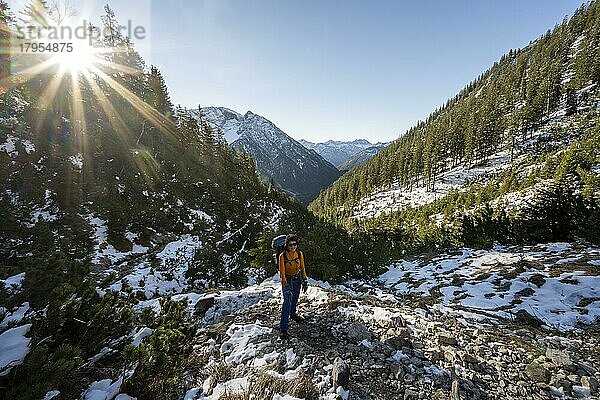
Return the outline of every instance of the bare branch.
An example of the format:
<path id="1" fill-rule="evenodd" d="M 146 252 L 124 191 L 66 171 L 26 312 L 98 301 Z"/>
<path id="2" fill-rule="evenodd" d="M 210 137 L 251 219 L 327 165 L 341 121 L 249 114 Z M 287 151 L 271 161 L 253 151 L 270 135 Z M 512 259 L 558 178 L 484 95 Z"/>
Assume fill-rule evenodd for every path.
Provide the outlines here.
<path id="1" fill-rule="evenodd" d="M 60 26 L 65 19 L 78 15 L 77 10 L 73 4 L 71 4 L 70 0 L 51 0 L 48 5 L 48 11 L 54 21 Z"/>

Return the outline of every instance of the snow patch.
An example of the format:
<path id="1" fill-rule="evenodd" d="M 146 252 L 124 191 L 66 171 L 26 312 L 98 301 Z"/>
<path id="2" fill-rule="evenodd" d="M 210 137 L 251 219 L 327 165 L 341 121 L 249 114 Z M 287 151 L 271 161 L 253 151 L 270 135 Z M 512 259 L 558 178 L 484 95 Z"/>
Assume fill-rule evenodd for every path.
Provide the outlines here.
<path id="1" fill-rule="evenodd" d="M 122 280 L 136 290 L 144 291 L 145 297 L 149 299 L 158 295 L 162 296 L 170 294 L 175 294 L 182 293 L 188 286 L 185 274 L 194 256 L 196 250 L 202 246 L 198 236 L 190 235 L 183 235 L 180 239 L 168 243 L 163 250 L 156 255 L 157 263 L 144 261 L 134 267 L 131 273 L 127 274 Z M 112 255 L 118 259 L 133 253 L 143 253 L 148 249 L 139 247 L 136 251 L 125 253 L 113 253 Z M 122 289 L 122 282 L 117 282 L 110 286 L 111 290 L 118 291 Z"/>
<path id="2" fill-rule="evenodd" d="M 6 376 L 14 366 L 21 365 L 29 351 L 29 346 L 31 339 L 24 336 L 29 332 L 32 324 L 26 324 L 21 326 L 10 329 L 4 332 L 0 336 L 0 376 Z"/>
<path id="3" fill-rule="evenodd" d="M 83 167 L 83 155 L 80 153 L 78 153 L 78 154 L 70 156 L 69 159 L 69 160 L 75 168 L 79 169 L 80 171 Z"/>
<path id="4" fill-rule="evenodd" d="M 18 152 L 16 149 L 16 144 L 18 140 L 17 136 L 7 135 L 7 137 L 6 142 L 0 144 L 0 152 L 5 152 L 12 157 L 16 157 L 18 156 Z"/>
<path id="5" fill-rule="evenodd" d="M 254 343 L 249 342 L 252 338 L 270 334 L 272 329 L 255 324 L 241 325 L 233 324 L 228 329 L 226 333 L 230 338 L 221 345 L 220 351 L 222 355 L 226 355 L 224 360 L 228 363 L 238 364 L 256 356 L 257 352 L 267 346 L 270 342 Z"/>
<path id="6" fill-rule="evenodd" d="M 143 339 L 151 335 L 153 331 L 154 330 L 148 327 L 142 327 L 133 335 L 133 339 L 131 343 L 131 345 L 135 347 L 139 347 L 142 342 Z"/>
<path id="7" fill-rule="evenodd" d="M 25 139 L 20 139 L 16 136 L 8 134 L 5 143 L 0 144 L 0 152 L 6 152 L 10 157 L 14 158 L 18 156 L 19 152 L 17 148 L 17 143 L 20 142 L 20 143 L 27 154 L 30 154 L 36 151 L 34 143 L 29 140 Z"/>
<path id="8" fill-rule="evenodd" d="M 48 392 L 47 392 L 45 396 L 44 396 L 42 400 L 50 400 L 56 397 L 56 396 L 60 395 L 60 391 L 58 390 L 53 390 Z"/>
<path id="9" fill-rule="evenodd" d="M 287 366 L 291 366 L 294 362 L 296 358 L 296 355 L 292 347 L 286 351 L 286 362 Z"/>
<path id="10" fill-rule="evenodd" d="M 29 311 L 30 307 L 28 302 L 24 302 L 21 307 L 20 307 L 11 313 L 7 314 L 4 318 L 0 324 L 0 329 L 3 329 L 7 327 L 9 323 L 14 322 L 19 322 L 23 320 L 27 311 Z"/>
<path id="11" fill-rule="evenodd" d="M 22 144 L 24 147 L 26 153 L 29 154 L 30 154 L 36 151 L 35 146 L 32 141 L 27 140 L 23 140 L 22 143 Z"/>
<path id="12" fill-rule="evenodd" d="M 7 290 L 8 294 L 13 294 L 20 290 L 22 286 L 22 283 L 25 278 L 25 272 L 24 272 L 17 274 L 0 281 L 4 284 L 5 289 Z"/>
<path id="13" fill-rule="evenodd" d="M 89 387 L 86 391 L 83 396 L 84 400 L 109 400 L 114 398 L 118 394 L 123 383 L 123 379 L 122 377 L 113 382 L 109 379 L 92 382 Z"/>
<path id="14" fill-rule="evenodd" d="M 212 396 L 201 397 L 205 400 L 218 400 L 222 395 L 226 393 L 230 395 L 240 394 L 249 390 L 250 384 L 248 377 L 235 378 L 223 383 L 219 383 L 213 390 Z"/>
<path id="15" fill-rule="evenodd" d="M 94 251 L 92 259 L 92 263 L 95 264 L 108 263 L 109 265 L 113 265 L 134 254 L 141 254 L 146 253 L 149 249 L 146 247 L 138 245 L 134 243 L 131 251 L 125 252 L 121 252 L 114 248 L 114 246 L 108 243 L 108 235 L 107 237 L 108 228 L 106 222 L 100 218 L 95 216 L 91 213 L 82 216 L 87 221 L 94 231 L 93 236 L 94 244 Z M 126 236 L 133 238 L 128 233 Z"/>
<path id="16" fill-rule="evenodd" d="M 31 228 L 35 226 L 39 221 L 43 221 L 50 222 L 57 220 L 59 211 L 58 206 L 55 205 L 52 199 L 53 195 L 54 195 L 52 191 L 46 188 L 44 198 L 44 205 L 37 209 L 33 211 L 28 221 L 23 223 L 26 227 Z"/>

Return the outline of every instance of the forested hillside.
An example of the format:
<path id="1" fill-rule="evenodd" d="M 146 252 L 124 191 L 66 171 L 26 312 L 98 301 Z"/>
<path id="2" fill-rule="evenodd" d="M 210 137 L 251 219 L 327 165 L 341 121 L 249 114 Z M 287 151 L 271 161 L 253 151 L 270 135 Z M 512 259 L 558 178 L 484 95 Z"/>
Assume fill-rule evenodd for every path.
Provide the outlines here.
<path id="1" fill-rule="evenodd" d="M 595 227 L 598 219 L 598 151 L 600 88 L 600 3 L 593 1 L 577 10 L 573 16 L 520 50 L 512 50 L 424 121 L 416 125 L 371 160 L 342 177 L 310 205 L 309 209 L 324 218 L 354 231 L 365 229 L 376 234 L 383 230 L 400 238 L 404 246 L 415 248 L 452 243 L 456 244 L 500 240 L 516 241 L 536 238 L 540 240 L 577 235 L 597 238 Z M 508 195 L 525 199 L 518 203 L 524 207 L 510 207 Z M 427 201 L 401 200 L 418 191 Z M 448 177 L 462 173 L 461 183 L 454 186 Z M 489 173 L 479 175 L 473 171 L 487 168 Z M 386 197 L 386 204 L 376 202 L 379 197 Z M 441 186 L 449 189 L 439 192 Z"/>

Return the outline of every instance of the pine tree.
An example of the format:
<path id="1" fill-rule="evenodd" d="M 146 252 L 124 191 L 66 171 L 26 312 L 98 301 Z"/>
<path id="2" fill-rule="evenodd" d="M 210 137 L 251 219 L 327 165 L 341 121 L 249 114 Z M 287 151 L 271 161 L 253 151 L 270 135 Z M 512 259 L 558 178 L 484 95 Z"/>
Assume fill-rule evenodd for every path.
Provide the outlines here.
<path id="1" fill-rule="evenodd" d="M 568 88 L 566 92 L 566 116 L 574 115 L 577 111 L 577 95 L 574 89 Z"/>
<path id="2" fill-rule="evenodd" d="M 148 91 L 146 97 L 146 102 L 167 118 L 173 115 L 174 111 L 174 107 L 171 101 L 166 84 L 162 75 L 158 68 L 154 65 L 150 67 L 150 72 L 148 76 Z"/>
<path id="3" fill-rule="evenodd" d="M 147 80 L 139 78 L 144 77 L 145 63 L 141 56 L 134 48 L 129 37 L 122 34 L 114 12 L 107 4 L 104 8 L 104 13 L 101 17 L 105 34 L 102 43 L 106 47 L 112 51 L 105 54 L 108 62 L 104 67 L 110 76 L 139 98 L 145 98 L 147 87 Z"/>
<path id="4" fill-rule="evenodd" d="M 11 72 L 11 65 L 10 52 L 6 49 L 9 49 L 11 45 L 11 24 L 14 20 L 9 11 L 8 5 L 4 0 L 0 0 L 0 47 L 5 50 L 0 53 L 0 81 L 1 81 L 7 78 Z M 0 88 L 0 95 L 4 95 L 9 88 Z"/>

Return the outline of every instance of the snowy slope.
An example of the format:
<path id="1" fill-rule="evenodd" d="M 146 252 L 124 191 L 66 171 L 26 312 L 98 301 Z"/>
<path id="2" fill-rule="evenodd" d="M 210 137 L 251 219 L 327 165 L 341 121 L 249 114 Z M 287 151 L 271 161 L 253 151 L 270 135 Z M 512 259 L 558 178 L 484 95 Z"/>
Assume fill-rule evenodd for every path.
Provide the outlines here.
<path id="1" fill-rule="evenodd" d="M 478 179 L 488 179 L 497 175 L 504 169 L 510 166 L 510 155 L 504 151 L 491 156 L 487 162 L 471 168 L 461 165 L 443 173 L 439 176 L 433 189 L 427 187 L 421 183 L 416 185 L 410 191 L 400 185 L 393 185 L 389 188 L 383 188 L 362 199 L 356 206 L 354 210 L 354 217 L 358 218 L 369 217 L 375 217 L 383 213 L 387 213 L 407 207 L 414 207 L 429 203 L 444 196 L 452 190 L 462 190 L 465 185 Z"/>
<path id="2" fill-rule="evenodd" d="M 520 310 L 524 310 L 540 319 L 547 326 L 561 330 L 573 330 L 584 324 L 590 324 L 600 320 L 600 249 L 576 243 L 551 243 L 546 245 L 528 246 L 497 246 L 490 250 L 475 250 L 466 248 L 440 255 L 430 260 L 423 257 L 412 262 L 404 261 L 390 267 L 379 279 L 393 295 L 435 296 L 441 311 L 448 312 L 458 312 L 466 318 L 509 318 Z"/>
<path id="3" fill-rule="evenodd" d="M 502 149 L 490 156 L 487 160 L 471 166 L 464 162 L 441 173 L 437 177 L 433 188 L 426 186 L 420 178 L 412 188 L 396 184 L 386 187 L 380 187 L 372 191 L 370 195 L 363 198 L 354 206 L 353 213 L 354 218 L 374 217 L 409 207 L 414 207 L 430 203 L 446 195 L 452 190 L 465 190 L 469 184 L 476 181 L 482 183 L 497 176 L 504 170 L 524 162 L 532 155 L 553 151 L 559 151 L 570 144 L 582 134 L 573 128 L 573 122 L 565 119 L 565 109 L 564 107 L 549 115 L 546 123 L 528 136 L 527 140 L 517 143 L 516 149 L 512 159 L 509 151 Z M 521 193 L 514 193 L 513 197 L 521 197 Z M 600 107 L 600 102 L 594 106 Z"/>
<path id="4" fill-rule="evenodd" d="M 231 144 L 240 137 L 239 131 L 243 123 L 244 116 L 234 111 L 224 107 L 205 107 L 201 109 L 206 119 L 212 126 L 220 129 L 228 143 Z M 195 117 L 199 116 L 197 110 L 189 110 Z"/>
<path id="5" fill-rule="evenodd" d="M 193 364 L 183 399 L 218 399 L 224 394 L 242 394 L 262 390 L 274 399 L 306 398 L 305 388 L 313 388 L 311 398 L 325 399 L 348 398 L 400 398 L 409 390 L 430 395 L 436 393 L 449 399 L 453 373 L 459 377 L 461 392 L 476 397 L 502 398 L 506 389 L 523 380 L 519 394 L 508 398 L 523 398 L 545 394 L 545 398 L 569 396 L 594 399 L 586 385 L 600 366 L 600 361 L 592 356 L 598 343 L 582 329 L 600 318 L 600 249 L 580 243 L 553 243 L 533 246 L 496 247 L 490 250 L 463 249 L 391 264 L 385 273 L 370 281 L 352 281 L 333 287 L 326 283 L 311 280 L 308 293 L 300 297 L 299 312 L 308 318 L 304 324 L 291 323 L 291 340 L 282 342 L 276 338 L 281 300 L 280 282 L 276 276 L 241 290 L 200 293 L 185 291 L 171 298 L 175 300 L 187 299 L 190 316 L 200 327 L 194 347 L 193 360 L 203 360 L 203 364 Z M 87 392 L 118 394 L 122 381 L 107 377 L 92 383 Z M 335 385 L 336 357 L 351 365 L 350 385 L 345 388 Z M 543 388 L 536 384 L 537 374 L 526 372 L 535 363 L 542 363 L 553 376 Z M 541 324 L 541 330 L 525 325 L 516 325 L 519 310 L 524 310 Z M 160 294 L 167 291 L 158 290 L 155 297 L 136 305 L 137 313 L 145 307 L 160 310 Z M 132 331 L 135 345 L 142 343 L 153 332 L 148 327 Z M 563 386 L 560 376 L 566 370 L 576 373 L 570 386 Z M 491 370 L 498 374 L 497 382 L 485 378 Z M 166 289 L 172 285 L 164 280 L 160 285 Z M 557 364 L 557 351 L 563 363 Z"/>

